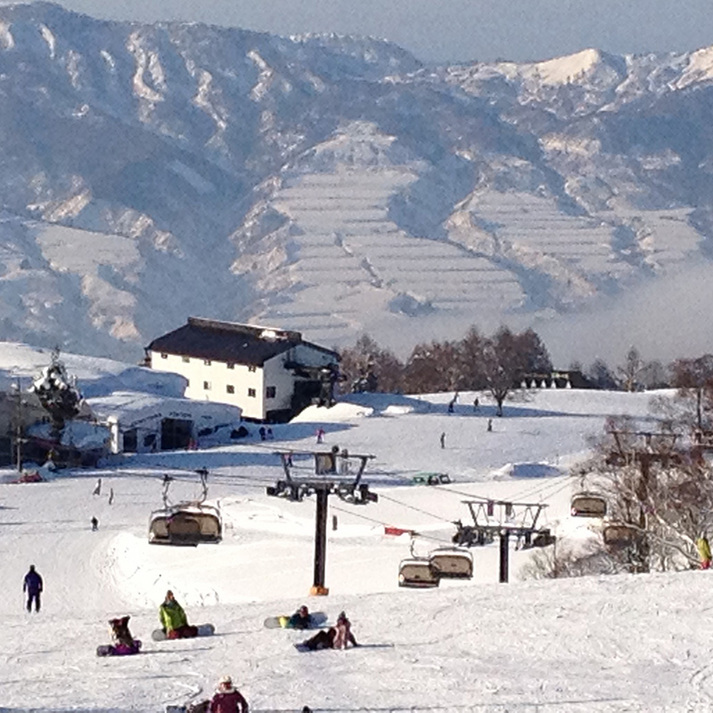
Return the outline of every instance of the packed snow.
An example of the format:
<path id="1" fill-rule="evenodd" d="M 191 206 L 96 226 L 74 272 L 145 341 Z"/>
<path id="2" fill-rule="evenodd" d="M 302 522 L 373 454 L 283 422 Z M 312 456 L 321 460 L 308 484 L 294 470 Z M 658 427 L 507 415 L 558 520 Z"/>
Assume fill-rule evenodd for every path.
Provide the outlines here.
<path id="1" fill-rule="evenodd" d="M 534 551 L 510 548 L 510 583 L 499 583 L 498 543 L 472 548 L 476 575 L 469 581 L 445 580 L 432 591 L 398 588 L 399 561 L 410 556 L 410 536 L 385 535 L 385 527 L 418 531 L 413 543 L 416 556 L 449 544 L 456 520 L 469 521 L 464 499 L 476 497 L 547 503 L 542 524 L 558 534 L 558 544 L 572 537 L 596 537 L 601 521 L 570 517 L 568 502 L 581 483 L 568 470 L 587 453 L 587 436 L 601 432 L 606 415 L 628 413 L 646 419 L 651 395 L 550 389 L 508 401 L 501 419 L 485 394 L 460 393 L 453 414 L 448 414 L 452 393 L 415 397 L 378 394 L 343 397 L 333 409 L 310 408 L 289 424 L 273 425 L 273 441 L 261 441 L 255 424 L 243 444 L 206 450 L 124 456 L 96 471 L 60 471 L 44 483 L 0 484 L 0 574 L 6 590 L 0 602 L 5 642 L 0 658 L 0 711 L 156 711 L 209 697 L 222 674 L 231 674 L 254 711 L 300 711 L 305 704 L 317 711 L 705 711 L 713 709 L 713 627 L 709 621 L 711 573 L 697 572 L 524 581 L 520 574 Z M 326 572 L 327 596 L 312 597 L 315 497 L 296 502 L 266 495 L 265 487 L 284 477 L 276 451 L 294 450 L 295 476 L 314 478 L 309 452 L 335 447 L 373 456 L 363 477 L 380 501 L 356 506 L 330 496 Z M 194 548 L 148 545 L 147 528 L 150 512 L 161 507 L 162 474 L 172 474 L 171 499 L 195 499 L 201 490 L 195 468 L 208 468 L 209 502 L 220 507 L 224 525 L 223 542 Z M 359 648 L 300 653 L 291 645 L 306 638 L 305 632 L 265 629 L 262 620 L 271 615 L 290 614 L 302 603 L 334 620 L 341 609 L 349 614 Z M 194 624 L 213 622 L 216 636 L 154 643 L 149 635 L 158 625 L 158 607 L 170 587 Z M 97 658 L 96 646 L 109 643 L 108 619 L 126 614 L 144 649 L 136 656 Z M 46 581 L 41 613 L 26 613 L 21 584 L 31 563 Z M 431 472 L 448 474 L 452 483 L 433 486 L 414 484 L 414 476 Z M 324 428 L 325 443 L 315 444 L 315 431 Z M 99 530 L 91 531 L 91 517 L 99 518 Z"/>

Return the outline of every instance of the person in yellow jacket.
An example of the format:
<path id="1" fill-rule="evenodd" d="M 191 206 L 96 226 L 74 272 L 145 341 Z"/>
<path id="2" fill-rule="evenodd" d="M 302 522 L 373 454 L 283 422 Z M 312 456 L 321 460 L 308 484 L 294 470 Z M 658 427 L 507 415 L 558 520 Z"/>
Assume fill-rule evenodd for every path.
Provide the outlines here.
<path id="1" fill-rule="evenodd" d="M 181 606 L 176 600 L 172 591 L 168 590 L 164 601 L 159 609 L 159 615 L 162 627 L 164 631 L 169 639 L 185 638 L 191 638 L 198 635 L 198 628 L 188 624 L 185 612 Z"/>
<path id="2" fill-rule="evenodd" d="M 709 543 L 706 537 L 701 536 L 696 542 L 700 560 L 700 568 L 706 570 L 710 568 L 711 564 L 711 551 Z"/>

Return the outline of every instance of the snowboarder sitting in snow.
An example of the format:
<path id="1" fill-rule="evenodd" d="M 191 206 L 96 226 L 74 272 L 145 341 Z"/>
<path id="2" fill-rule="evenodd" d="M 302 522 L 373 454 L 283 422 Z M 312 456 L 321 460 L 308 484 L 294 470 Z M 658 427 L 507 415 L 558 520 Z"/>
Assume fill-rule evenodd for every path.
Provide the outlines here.
<path id="1" fill-rule="evenodd" d="M 311 618 L 307 606 L 303 605 L 287 620 L 286 628 L 305 629 L 309 628 L 311 624 Z"/>
<path id="2" fill-rule="evenodd" d="M 126 616 L 109 620 L 113 641 L 112 650 L 113 655 L 125 655 L 138 653 L 141 647 L 141 641 L 134 639 L 129 630 L 128 623 L 130 616 Z"/>
<path id="3" fill-rule="evenodd" d="M 172 591 L 168 590 L 164 601 L 159 609 L 159 616 L 163 630 L 166 634 L 168 639 L 189 638 L 198 636 L 198 628 L 188 624 L 186 615 L 184 610 L 176 600 Z"/>
<path id="4" fill-rule="evenodd" d="M 247 702 L 240 692 L 232 686 L 232 680 L 230 676 L 223 676 L 219 682 L 218 690 L 211 700 L 209 709 L 210 713 L 248 713 L 248 706 Z"/>
<path id="5" fill-rule="evenodd" d="M 346 616 L 345 612 L 341 612 L 338 617 L 336 625 L 330 628 L 326 631 L 320 631 L 314 636 L 304 642 L 304 646 L 312 650 L 316 650 L 329 648 L 338 649 L 346 649 L 349 644 L 356 647 L 358 644 L 351 630 L 351 624 Z"/>

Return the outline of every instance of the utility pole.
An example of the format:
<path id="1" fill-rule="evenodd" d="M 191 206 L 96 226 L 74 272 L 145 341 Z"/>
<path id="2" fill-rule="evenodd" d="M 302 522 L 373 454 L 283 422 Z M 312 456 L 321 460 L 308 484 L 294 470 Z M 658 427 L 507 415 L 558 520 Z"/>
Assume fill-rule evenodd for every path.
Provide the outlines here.
<path id="1" fill-rule="evenodd" d="M 285 475 L 285 480 L 278 480 L 274 486 L 268 486 L 266 491 L 269 496 L 282 497 L 292 501 L 300 501 L 306 496 L 316 494 L 315 533 L 313 584 L 310 591 L 310 595 L 328 595 L 329 591 L 325 582 L 328 509 L 328 500 L 330 495 L 336 495 L 345 501 L 354 504 L 365 504 L 378 501 L 378 496 L 370 492 L 368 484 L 360 482 L 367 462 L 375 456 L 350 454 L 345 451 L 339 452 L 338 446 L 334 446 L 330 452 L 310 452 L 306 455 L 314 456 L 315 474 L 323 477 L 317 478 L 298 479 L 293 476 L 293 452 L 278 452 Z M 360 465 L 354 478 L 350 480 L 337 476 L 338 472 L 349 472 L 349 468 L 337 468 L 337 458 L 359 461 Z"/>
<path id="2" fill-rule="evenodd" d="M 22 400 L 21 381 L 19 376 L 16 384 L 12 384 L 15 391 L 16 400 L 15 419 L 15 440 L 16 462 L 17 471 L 22 472 Z"/>

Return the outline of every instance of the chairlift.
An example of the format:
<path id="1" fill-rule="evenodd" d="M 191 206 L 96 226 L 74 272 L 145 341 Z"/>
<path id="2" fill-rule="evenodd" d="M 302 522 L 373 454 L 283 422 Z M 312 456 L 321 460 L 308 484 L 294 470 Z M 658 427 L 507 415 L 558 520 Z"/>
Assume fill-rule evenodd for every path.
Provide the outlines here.
<path id="1" fill-rule="evenodd" d="M 219 543 L 222 539 L 222 521 L 218 508 L 200 503 L 182 503 L 171 507 L 155 511 L 151 513 L 149 525 L 149 543 L 182 546 L 194 546 L 207 543 Z"/>
<path id="2" fill-rule="evenodd" d="M 556 536 L 552 534 L 550 529 L 543 529 L 534 533 L 531 543 L 531 547 L 538 547 L 543 548 L 552 545 L 556 543 Z"/>
<path id="3" fill-rule="evenodd" d="M 399 574 L 398 579 L 400 587 L 415 588 L 423 589 L 428 588 L 434 588 L 439 586 L 441 574 L 436 568 L 432 566 L 430 560 L 421 558 L 403 559 L 399 566 Z"/>
<path id="4" fill-rule="evenodd" d="M 624 523 L 613 523 L 606 526 L 602 533 L 602 538 L 605 545 L 616 548 L 617 547 L 621 548 L 629 546 L 635 543 L 641 536 L 641 531 L 634 526 Z"/>
<path id="5" fill-rule="evenodd" d="M 458 548 L 449 548 L 445 547 L 434 550 L 430 553 L 429 560 L 432 568 L 436 570 L 441 579 L 471 579 L 473 575 L 473 558 L 470 552 L 466 550 Z"/>
<path id="6" fill-rule="evenodd" d="M 492 529 L 481 528 L 468 525 L 464 525 L 459 521 L 455 522 L 457 530 L 452 539 L 453 544 L 469 547 L 474 546 L 482 546 L 494 542 L 494 535 Z"/>
<path id="7" fill-rule="evenodd" d="M 200 476 L 203 493 L 199 500 L 187 501 L 171 504 L 168 499 L 168 491 L 173 480 L 170 476 L 164 476 L 163 487 L 163 497 L 164 507 L 151 513 L 149 521 L 149 543 L 182 546 L 193 546 L 206 543 L 219 543 L 222 539 L 222 520 L 219 509 L 214 506 L 205 504 L 204 500 L 207 496 L 207 478 L 208 472 L 204 469 L 196 471 Z"/>
<path id="8" fill-rule="evenodd" d="M 582 492 L 574 495 L 571 501 L 571 515 L 574 517 L 588 517 L 601 518 L 605 516 L 607 512 L 607 504 L 606 499 L 601 496 L 594 493 L 586 492 Z"/>

